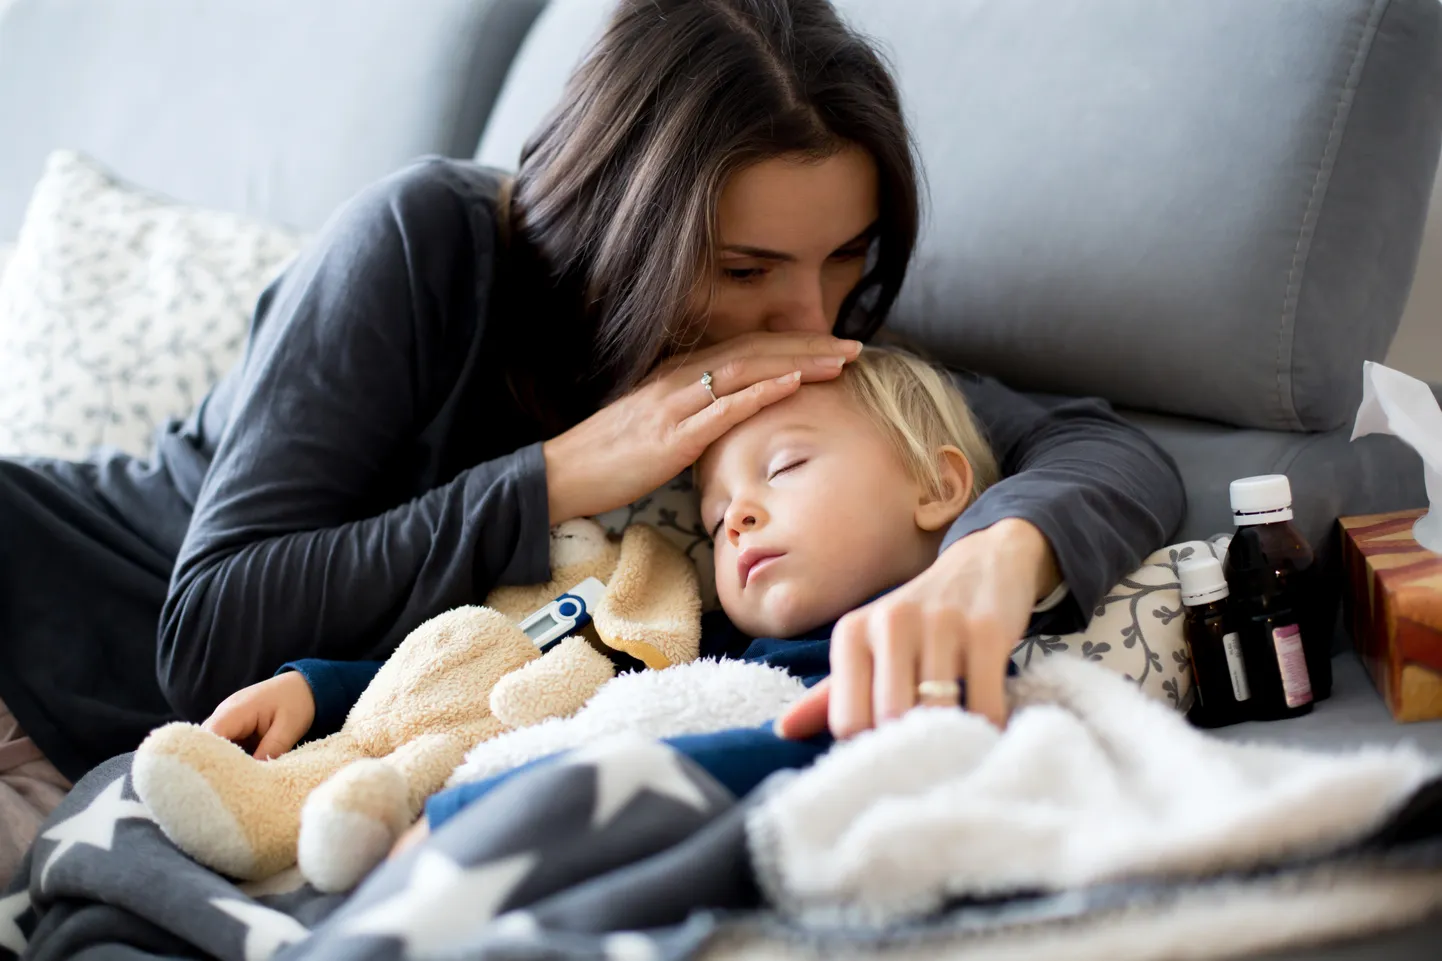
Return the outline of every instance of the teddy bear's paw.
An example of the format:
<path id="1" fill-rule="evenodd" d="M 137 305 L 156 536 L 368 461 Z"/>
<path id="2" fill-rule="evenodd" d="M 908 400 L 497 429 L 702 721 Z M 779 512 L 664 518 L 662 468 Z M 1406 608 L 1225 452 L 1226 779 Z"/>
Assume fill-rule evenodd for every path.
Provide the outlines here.
<path id="1" fill-rule="evenodd" d="M 502 677 L 492 690 L 489 701 L 492 715 L 512 730 L 529 726 L 551 717 L 566 717 L 575 713 L 599 687 L 614 676 L 615 669 L 612 661 L 580 637 L 568 637 L 545 655 Z"/>
<path id="2" fill-rule="evenodd" d="M 264 798 L 254 796 L 252 775 L 260 764 L 235 745 L 192 724 L 175 722 L 154 730 L 137 749 L 132 766 L 132 786 L 166 836 L 196 861 L 232 877 L 244 879 L 262 878 L 288 866 L 284 863 L 276 864 L 256 849 L 254 831 L 248 830 L 241 813 L 245 803 L 264 804 Z"/>
<path id="3" fill-rule="evenodd" d="M 351 763 L 311 793 L 302 810 L 297 857 L 302 875 L 319 891 L 330 893 L 350 890 L 385 857 L 399 836 L 412 820 L 407 784 L 401 774 L 384 761 L 369 759 Z"/>

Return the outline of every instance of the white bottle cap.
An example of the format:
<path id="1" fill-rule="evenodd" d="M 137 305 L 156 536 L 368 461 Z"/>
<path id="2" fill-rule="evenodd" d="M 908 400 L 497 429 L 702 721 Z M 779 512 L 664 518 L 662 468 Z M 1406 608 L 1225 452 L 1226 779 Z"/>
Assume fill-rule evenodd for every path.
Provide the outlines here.
<path id="1" fill-rule="evenodd" d="M 1232 481 L 1230 487 L 1230 501 L 1233 514 L 1234 525 L 1241 526 L 1291 520 L 1293 516 L 1290 484 L 1286 475 L 1273 474 L 1244 478 Z"/>
<path id="2" fill-rule="evenodd" d="M 1230 594 L 1221 563 L 1212 556 L 1184 560 L 1178 564 L 1178 571 L 1182 601 L 1185 606 L 1192 606 L 1209 603 L 1225 598 Z"/>

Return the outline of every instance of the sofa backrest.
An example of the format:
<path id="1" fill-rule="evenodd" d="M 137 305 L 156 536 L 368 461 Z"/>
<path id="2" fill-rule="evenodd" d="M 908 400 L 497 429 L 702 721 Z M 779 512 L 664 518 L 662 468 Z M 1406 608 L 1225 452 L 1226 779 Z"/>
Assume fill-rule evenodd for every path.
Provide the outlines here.
<path id="1" fill-rule="evenodd" d="M 309 231 L 359 188 L 426 153 L 470 156 L 516 47 L 545 0 L 40 0 L 8 0 L 0 9 L 0 243 L 14 238 L 46 155 L 55 148 L 77 148 L 134 183 L 183 201 L 238 212 Z"/>
<path id="2" fill-rule="evenodd" d="M 930 207 L 922 243 L 892 323 L 942 359 L 1039 391 L 1102 396 L 1122 405 L 1256 427 L 1292 430 L 1336 428 L 1356 411 L 1363 359 L 1382 360 L 1407 300 L 1442 136 L 1442 6 L 1430 0 L 837 0 L 844 16 L 876 40 L 895 67 L 928 180 Z M 481 161 L 508 167 L 603 24 L 610 0 L 552 0 L 533 28 L 511 69 L 478 150 Z"/>

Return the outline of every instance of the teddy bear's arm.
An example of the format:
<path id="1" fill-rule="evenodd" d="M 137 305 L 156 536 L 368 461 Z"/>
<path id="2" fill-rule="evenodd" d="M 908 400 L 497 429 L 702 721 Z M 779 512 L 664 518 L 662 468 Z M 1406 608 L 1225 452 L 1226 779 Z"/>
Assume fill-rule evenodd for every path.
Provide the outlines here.
<path id="1" fill-rule="evenodd" d="M 490 695 L 490 708 L 493 716 L 512 729 L 528 726 L 549 718 L 570 716 L 582 706 L 599 687 L 615 675 L 613 662 L 580 636 L 566 638 L 541 657 L 506 675 L 497 682 Z"/>

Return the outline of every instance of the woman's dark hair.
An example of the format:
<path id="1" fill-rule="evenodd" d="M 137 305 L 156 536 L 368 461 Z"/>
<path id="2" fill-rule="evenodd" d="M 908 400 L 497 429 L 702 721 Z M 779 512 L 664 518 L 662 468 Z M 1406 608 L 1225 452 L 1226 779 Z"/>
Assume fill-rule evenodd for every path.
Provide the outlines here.
<path id="1" fill-rule="evenodd" d="M 878 167 L 880 217 L 866 275 L 841 310 L 837 334 L 867 338 L 880 326 L 902 283 L 919 228 L 917 172 L 895 82 L 871 44 L 843 23 L 828 0 L 621 0 L 607 30 L 570 79 L 561 103 L 526 144 L 511 194 L 511 235 L 529 247 L 548 284 L 569 301 L 590 339 L 587 351 L 591 372 L 612 395 L 631 387 L 688 334 L 686 308 L 701 279 L 710 277 L 718 199 L 728 177 L 741 168 L 787 153 L 824 159 L 853 144 L 869 153 Z"/>

